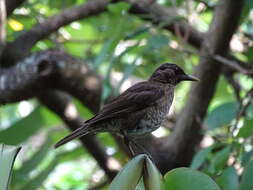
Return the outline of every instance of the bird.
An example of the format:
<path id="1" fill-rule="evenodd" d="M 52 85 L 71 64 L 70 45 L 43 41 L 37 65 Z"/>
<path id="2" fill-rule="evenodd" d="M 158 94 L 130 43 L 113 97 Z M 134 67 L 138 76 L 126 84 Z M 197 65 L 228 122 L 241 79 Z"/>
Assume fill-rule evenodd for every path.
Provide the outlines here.
<path id="1" fill-rule="evenodd" d="M 124 92 L 106 104 L 104 106 L 94 117 L 84 122 L 82 126 L 55 144 L 55 148 L 56 148 L 74 139 L 90 134 L 95 134 L 99 132 L 109 132 L 118 134 L 124 137 L 129 148 L 129 142 L 152 132 L 160 127 L 169 111 L 174 97 L 174 89 L 176 85 L 183 81 L 198 81 L 198 78 L 187 74 L 180 67 L 175 64 L 169 63 L 164 63 L 157 68 L 151 75 L 148 80 L 138 83 L 129 88 Z"/>

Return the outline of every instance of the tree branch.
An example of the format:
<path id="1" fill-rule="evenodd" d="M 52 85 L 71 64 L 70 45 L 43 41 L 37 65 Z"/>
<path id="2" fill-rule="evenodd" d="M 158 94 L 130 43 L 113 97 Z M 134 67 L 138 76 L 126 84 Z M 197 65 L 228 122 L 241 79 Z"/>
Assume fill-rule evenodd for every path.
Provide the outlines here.
<path id="1" fill-rule="evenodd" d="M 169 150 L 168 155 L 171 165 L 167 163 L 167 165 L 173 166 L 184 166 L 190 163 L 195 150 L 201 139 L 201 124 L 207 110 L 209 104 L 213 96 L 218 79 L 221 72 L 221 65 L 217 61 L 213 60 L 212 55 L 216 54 L 224 56 L 229 50 L 229 42 L 238 25 L 244 2 L 245 1 L 220 0 L 215 10 L 214 17 L 208 33 L 205 37 L 201 51 L 201 56 L 200 63 L 196 69 L 196 75 L 200 78 L 200 82 L 192 85 L 187 102 L 186 102 L 185 106 L 176 123 L 175 130 L 170 137 L 167 142 L 166 150 Z"/>
<path id="2" fill-rule="evenodd" d="M 184 20 L 181 18 L 180 20 L 180 16 L 175 8 L 167 8 L 163 6 L 158 4 L 154 1 L 150 2 L 150 0 L 143 0 L 139 1 L 133 0 L 126 0 L 132 4 L 132 6 L 130 10 L 130 13 L 135 14 L 142 18 L 144 20 L 151 21 L 153 24 L 158 25 L 176 35 L 181 35 L 177 37 L 187 36 L 186 42 L 187 42 L 198 49 L 200 48 L 204 37 L 204 33 L 198 31 L 190 25 Z"/>
<path id="3" fill-rule="evenodd" d="M 17 64 L 17 65 L 4 69 L 0 69 L 0 104 L 15 102 L 34 97 L 50 89 L 58 89 L 67 92 L 80 100 L 85 105 L 91 109 L 91 111 L 96 112 L 99 110 L 101 90 L 101 78 L 84 64 L 65 53 L 61 51 L 50 50 L 33 54 Z"/>
<path id="4" fill-rule="evenodd" d="M 42 22 L 34 26 L 28 31 L 22 34 L 14 41 L 8 44 L 5 49 L 3 55 L 1 62 L 2 66 L 7 66 L 15 64 L 15 62 L 25 57 L 29 54 L 30 50 L 36 42 L 43 39 L 47 36 L 61 27 L 70 23 L 74 21 L 86 18 L 90 16 L 98 14 L 104 11 L 109 1 L 105 0 L 93 0 L 86 3 L 82 5 L 67 9 L 63 10 L 60 14 L 50 17 Z"/>
<path id="5" fill-rule="evenodd" d="M 53 111 L 63 120 L 70 130 L 74 131 L 76 129 L 82 126 L 84 122 L 84 120 L 79 116 L 74 104 L 71 102 L 71 98 L 69 96 L 62 92 L 58 91 L 49 91 L 51 92 L 46 92 L 39 95 L 38 97 L 41 103 L 43 104 Z M 120 163 L 112 157 L 108 156 L 99 142 L 96 138 L 95 136 L 86 136 L 81 138 L 80 137 L 81 142 L 87 149 L 95 159 L 98 163 L 100 167 L 104 170 L 109 179 L 112 180 L 113 178 L 117 173 L 119 169 Z"/>
<path id="6" fill-rule="evenodd" d="M 244 67 L 236 61 L 230 60 L 225 57 L 218 55 L 213 55 L 212 57 L 214 60 L 227 66 L 235 71 L 236 71 L 242 74 L 247 75 L 251 77 L 253 77 L 253 68 L 251 68 L 244 66 Z"/>

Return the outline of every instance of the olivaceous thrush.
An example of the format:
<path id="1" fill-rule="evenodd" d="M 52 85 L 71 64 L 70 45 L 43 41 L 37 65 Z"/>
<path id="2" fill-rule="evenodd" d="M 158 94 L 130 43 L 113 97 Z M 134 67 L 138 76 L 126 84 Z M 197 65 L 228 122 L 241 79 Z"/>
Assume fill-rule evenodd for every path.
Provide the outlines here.
<path id="1" fill-rule="evenodd" d="M 187 74 L 177 65 L 169 63 L 165 63 L 158 67 L 147 81 L 142 82 L 135 84 L 103 107 L 101 111 L 93 117 L 85 122 L 82 127 L 79 128 L 58 142 L 55 146 L 56 148 L 76 138 L 79 138 L 88 134 L 94 134 L 100 132 L 109 132 L 122 135 L 128 143 L 127 144 L 131 151 L 129 144 L 134 139 L 144 135 L 150 133 L 160 127 L 165 118 L 168 113 L 173 100 L 175 86 L 182 81 L 198 81 L 198 78 Z"/>

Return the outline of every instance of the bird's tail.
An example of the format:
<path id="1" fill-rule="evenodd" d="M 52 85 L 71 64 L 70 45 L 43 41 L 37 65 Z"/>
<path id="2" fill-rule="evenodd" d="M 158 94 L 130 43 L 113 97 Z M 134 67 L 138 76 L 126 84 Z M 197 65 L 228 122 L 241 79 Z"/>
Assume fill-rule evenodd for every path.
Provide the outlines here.
<path id="1" fill-rule="evenodd" d="M 84 126 L 83 126 L 77 129 L 70 134 L 59 141 L 53 146 L 56 148 L 57 148 L 62 145 L 63 145 L 72 140 L 76 138 L 79 138 L 90 133 L 94 133 L 98 131 L 99 130 L 95 128 L 97 127 L 90 127 L 90 125 L 86 125 Z"/>

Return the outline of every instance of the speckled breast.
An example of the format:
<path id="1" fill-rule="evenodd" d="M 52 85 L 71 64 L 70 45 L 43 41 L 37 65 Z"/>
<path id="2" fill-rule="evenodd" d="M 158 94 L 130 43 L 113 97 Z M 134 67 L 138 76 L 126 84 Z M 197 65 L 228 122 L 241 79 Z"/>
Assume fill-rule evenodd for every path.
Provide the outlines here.
<path id="1" fill-rule="evenodd" d="M 150 107 L 141 113 L 139 114 L 143 114 L 143 116 L 138 123 L 135 128 L 130 131 L 127 132 L 129 136 L 137 137 L 140 136 L 151 133 L 153 131 L 159 128 L 163 122 L 165 118 L 168 113 L 173 100 L 173 92 L 172 94 L 168 94 L 153 106 L 151 107 Z"/>

